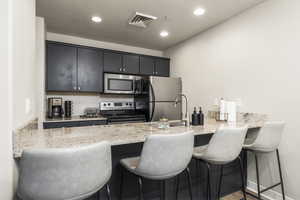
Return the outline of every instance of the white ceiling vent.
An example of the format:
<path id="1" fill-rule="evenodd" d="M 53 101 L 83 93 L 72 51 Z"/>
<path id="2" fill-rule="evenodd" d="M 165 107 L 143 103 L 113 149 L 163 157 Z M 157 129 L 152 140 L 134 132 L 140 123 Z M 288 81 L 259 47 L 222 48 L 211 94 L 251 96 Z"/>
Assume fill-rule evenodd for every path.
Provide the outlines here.
<path id="1" fill-rule="evenodd" d="M 152 21 L 157 19 L 157 17 L 141 13 L 137 12 L 136 12 L 133 17 L 129 20 L 129 24 L 135 26 L 143 28 L 146 28 Z"/>

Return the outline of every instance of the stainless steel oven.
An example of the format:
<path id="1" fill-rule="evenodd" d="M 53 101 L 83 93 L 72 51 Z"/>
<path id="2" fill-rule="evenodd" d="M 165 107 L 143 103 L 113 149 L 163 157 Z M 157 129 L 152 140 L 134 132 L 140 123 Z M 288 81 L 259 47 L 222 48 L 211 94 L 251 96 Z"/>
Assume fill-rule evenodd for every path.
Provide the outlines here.
<path id="1" fill-rule="evenodd" d="M 141 92 L 140 88 L 140 83 L 143 77 L 130 75 L 112 74 L 106 73 L 104 75 L 104 93 L 111 94 L 136 94 Z"/>

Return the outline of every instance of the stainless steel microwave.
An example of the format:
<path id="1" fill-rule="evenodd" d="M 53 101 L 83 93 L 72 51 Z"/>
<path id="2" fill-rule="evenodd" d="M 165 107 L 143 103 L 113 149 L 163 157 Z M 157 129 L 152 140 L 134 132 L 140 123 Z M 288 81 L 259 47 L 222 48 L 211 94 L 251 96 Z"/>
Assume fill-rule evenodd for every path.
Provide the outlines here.
<path id="1" fill-rule="evenodd" d="M 137 89 L 139 88 L 139 83 L 142 79 L 142 77 L 138 76 L 129 75 L 113 74 L 105 73 L 104 76 L 104 93 L 113 94 L 135 94 L 140 92 L 141 91 Z"/>

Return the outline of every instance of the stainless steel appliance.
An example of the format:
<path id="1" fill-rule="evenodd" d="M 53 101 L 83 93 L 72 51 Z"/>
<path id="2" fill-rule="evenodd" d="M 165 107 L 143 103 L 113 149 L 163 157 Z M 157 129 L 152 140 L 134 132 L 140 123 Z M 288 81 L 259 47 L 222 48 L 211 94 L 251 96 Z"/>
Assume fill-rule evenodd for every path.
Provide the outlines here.
<path id="1" fill-rule="evenodd" d="M 145 122 L 146 120 L 146 116 L 144 110 L 143 112 L 144 106 L 143 108 L 140 104 L 138 108 L 137 108 L 134 102 L 101 102 L 100 105 L 100 113 L 102 116 L 107 118 L 109 124 L 121 123 L 128 122 Z"/>
<path id="2" fill-rule="evenodd" d="M 134 94 L 142 92 L 139 90 L 141 89 L 140 85 L 142 77 L 141 76 L 125 75 L 117 74 L 113 74 L 105 73 L 104 76 L 104 93 L 113 94 Z"/>
<path id="3" fill-rule="evenodd" d="M 149 92 L 135 95 L 135 102 L 146 102 L 148 105 L 146 109 L 147 115 L 147 121 L 158 121 L 162 118 L 166 118 L 170 120 L 180 120 L 182 115 L 182 101 L 175 101 L 178 95 L 182 93 L 182 83 L 181 78 L 177 78 L 161 77 L 149 76 L 147 87 L 145 86 L 143 87 L 148 89 Z"/>
<path id="4" fill-rule="evenodd" d="M 148 78 L 150 79 L 149 95 L 149 105 L 150 117 L 151 121 L 157 121 L 162 118 L 166 118 L 170 120 L 180 120 L 182 113 L 182 105 L 180 100 L 175 106 L 175 100 L 178 95 L 182 93 L 182 83 L 181 78 L 158 77 L 152 76 Z"/>
<path id="5" fill-rule="evenodd" d="M 48 98 L 48 118 L 62 118 L 63 116 L 63 102 L 62 98 Z"/>

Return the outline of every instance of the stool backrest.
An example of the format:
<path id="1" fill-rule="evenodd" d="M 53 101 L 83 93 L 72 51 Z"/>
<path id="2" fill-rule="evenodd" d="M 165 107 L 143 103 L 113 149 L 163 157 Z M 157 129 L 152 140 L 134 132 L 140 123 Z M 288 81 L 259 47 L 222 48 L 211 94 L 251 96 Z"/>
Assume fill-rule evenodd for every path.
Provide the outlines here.
<path id="1" fill-rule="evenodd" d="M 174 176 L 185 170 L 190 161 L 192 157 L 193 150 L 194 144 L 194 136 L 193 132 L 187 132 L 183 133 L 174 134 L 166 135 L 154 135 L 148 136 L 145 142 L 143 147 L 139 164 L 137 167 L 137 172 L 142 173 L 145 177 L 152 178 L 164 178 Z"/>
<path id="2" fill-rule="evenodd" d="M 257 135 L 257 137 L 254 142 L 251 146 L 253 146 L 251 148 L 262 151 L 266 152 L 270 152 L 275 151 L 278 147 L 280 143 L 285 124 L 284 122 L 266 122 L 263 126 L 259 131 Z"/>
<path id="3" fill-rule="evenodd" d="M 46 200 L 52 200 L 73 199 L 71 200 L 83 199 L 92 195 L 105 185 L 110 178 L 112 169 L 111 158 L 111 146 L 106 142 L 102 142 L 100 143 L 78 148 L 58 149 L 24 150 L 20 162 L 20 175 L 17 195 L 23 200 L 35 199 Z"/>
<path id="4" fill-rule="evenodd" d="M 225 163 L 230 162 L 236 159 L 239 155 L 242 149 L 248 128 L 249 127 L 246 126 L 242 127 L 220 127 L 213 135 L 208 145 L 207 149 L 205 153 L 205 158 L 213 162 L 219 163 Z"/>

